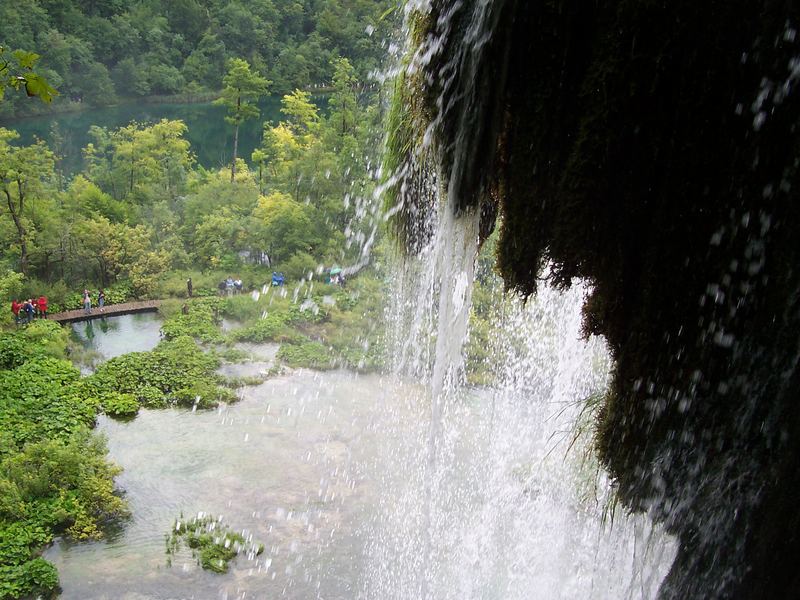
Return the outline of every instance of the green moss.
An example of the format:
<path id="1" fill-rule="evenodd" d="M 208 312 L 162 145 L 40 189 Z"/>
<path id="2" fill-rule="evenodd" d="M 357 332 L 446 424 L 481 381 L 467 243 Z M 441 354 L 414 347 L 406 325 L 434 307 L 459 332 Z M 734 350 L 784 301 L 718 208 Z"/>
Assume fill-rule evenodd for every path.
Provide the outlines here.
<path id="1" fill-rule="evenodd" d="M 508 78 L 475 77 L 468 59 L 457 63 L 450 88 L 440 88 L 441 68 L 465 46 L 458 21 L 439 52 L 414 82 L 400 81 L 394 109 L 410 113 L 391 116 L 398 137 L 390 148 L 390 165 L 401 164 L 416 133 L 434 122 L 406 98 L 420 94 L 424 103 L 443 94 L 440 105 L 453 109 L 433 129 L 436 166 L 449 177 L 447 150 L 462 142 L 456 120 L 467 115 L 488 134 L 468 137 L 481 160 L 468 164 L 457 199 L 490 213 L 497 202 L 502 220 L 496 258 L 506 285 L 526 297 L 536 292 L 545 272 L 549 283 L 563 290 L 579 277 L 592 284 L 584 310 L 585 333 L 605 336 L 615 360 L 611 389 L 597 410 L 597 449 L 627 508 L 646 511 L 681 539 L 677 560 L 661 591 L 664 598 L 704 597 L 720 593 L 732 597 L 789 597 L 795 589 L 793 557 L 800 554 L 800 520 L 790 508 L 797 499 L 796 473 L 800 465 L 800 412 L 795 398 L 800 371 L 795 360 L 800 332 L 800 270 L 798 168 L 800 99 L 786 73 L 799 49 L 794 33 L 800 14 L 796 3 L 763 1 L 717 4 L 626 1 L 585 5 L 565 1 L 493 4 L 515 8 L 512 20 L 500 15 L 485 50 L 498 74 L 507 70 Z M 417 42 L 439 34 L 437 15 L 452 7 L 450 0 L 435 0 Z M 480 95 L 489 80 L 488 100 L 478 112 L 463 103 L 465 89 Z M 405 183 L 408 190 L 425 184 L 422 166 Z M 743 574 L 720 592 L 722 573 Z M 776 100 L 774 89 L 792 90 Z M 402 225 L 401 238 L 414 228 Z M 500 127 L 491 135 L 499 113 Z"/>

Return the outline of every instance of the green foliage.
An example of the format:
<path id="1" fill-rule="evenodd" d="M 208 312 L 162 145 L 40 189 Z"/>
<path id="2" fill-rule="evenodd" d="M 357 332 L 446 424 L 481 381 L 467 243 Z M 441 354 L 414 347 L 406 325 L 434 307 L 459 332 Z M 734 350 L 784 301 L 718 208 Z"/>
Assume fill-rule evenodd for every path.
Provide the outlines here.
<path id="1" fill-rule="evenodd" d="M 204 407 L 216 406 L 219 401 L 232 401 L 236 398 L 228 391 L 217 386 L 220 379 L 215 372 L 220 363 L 217 357 L 202 350 L 190 336 L 182 336 L 160 343 L 153 351 L 133 353 L 113 358 L 100 366 L 85 382 L 89 389 L 99 396 L 112 392 L 130 394 L 144 406 L 154 408 L 165 407 L 177 404 L 192 405 L 199 394 L 198 405 Z"/>
<path id="2" fill-rule="evenodd" d="M 337 73 L 331 62 L 339 55 L 347 56 L 361 80 L 378 67 L 385 50 L 381 44 L 395 28 L 396 18 L 390 0 L 323 0 L 319 2 L 265 2 L 261 0 L 154 0 L 144 3 L 117 2 L 98 4 L 69 1 L 37 2 L 7 3 L 0 10 L 0 38 L 9 48 L 26 47 L 42 56 L 24 52 L 0 52 L 0 64 L 11 68 L 1 72 L 3 87 L 18 87 L 45 99 L 55 93 L 42 77 L 58 88 L 61 94 L 52 101 L 52 109 L 79 108 L 85 103 L 106 104 L 114 102 L 116 95 L 137 98 L 148 95 L 222 89 L 227 60 L 245 57 L 261 75 L 275 82 L 273 87 L 279 93 L 331 82 Z M 12 117 L 48 110 L 48 105 L 36 106 L 28 102 L 25 94 L 7 94 L 0 105 L 0 117 Z"/>
<path id="3" fill-rule="evenodd" d="M 115 392 L 111 392 L 104 395 L 101 402 L 102 409 L 108 416 L 126 418 L 135 416 L 139 410 L 140 404 L 132 394 L 124 394 Z"/>
<path id="4" fill-rule="evenodd" d="M 54 567 L 37 555 L 57 532 L 76 540 L 102 538 L 102 523 L 127 516 L 126 504 L 114 491 L 114 478 L 121 470 L 106 460 L 105 440 L 89 432 L 98 408 L 98 400 L 88 392 L 76 369 L 62 358 L 66 353 L 68 337 L 64 329 L 52 322 L 38 321 L 23 329 L 0 335 L 0 598 L 18 598 L 51 593 L 58 587 L 58 577 Z"/>
<path id="5" fill-rule="evenodd" d="M 53 311 L 81 307 L 81 289 L 105 289 L 108 305 L 117 301 L 109 292 L 122 283 L 131 287 L 126 297 L 185 296 L 185 281 L 169 275 L 172 268 L 193 269 L 195 296 L 215 295 L 218 280 L 208 279 L 211 271 L 227 270 L 222 277 L 245 273 L 249 284 L 261 284 L 269 280 L 270 269 L 280 270 L 291 278 L 301 278 L 322 266 L 357 262 L 363 241 L 374 230 L 380 234 L 380 224 L 367 208 L 374 186 L 363 168 L 379 141 L 369 132 L 380 111 L 365 104 L 352 62 L 335 57 L 335 90 L 329 115 L 322 114 L 301 89 L 283 97 L 282 108 L 285 122 L 264 125 L 264 140 L 255 155 L 258 169 L 254 173 L 238 158 L 233 186 L 226 172 L 198 168 L 185 137 L 185 123 L 166 120 L 147 125 L 132 123 L 114 130 L 91 127 L 91 142 L 84 150 L 86 168 L 65 186 L 63 175 L 52 165 L 59 160 L 42 142 L 23 148 L 14 145 L 16 134 L 5 129 L 0 137 L 0 167 L 8 166 L 3 184 L 11 194 L 13 211 L 0 215 L 0 261 L 28 274 L 24 290 L 32 295 L 47 294 Z M 234 61 L 229 80 L 231 90 L 245 94 L 264 83 L 255 66 L 244 69 L 243 63 Z M 235 103 L 240 118 L 247 116 L 247 97 L 244 104 Z M 18 173 L 24 173 L 23 195 L 19 197 Z M 254 79 L 249 88 L 238 80 Z M 142 8 L 150 19 L 159 17 Z M 269 270 L 257 265 L 269 261 Z"/>
<path id="6" fill-rule="evenodd" d="M 227 122 L 235 126 L 239 126 L 246 120 L 258 117 L 260 113 L 256 103 L 260 97 L 265 95 L 271 82 L 252 71 L 249 63 L 245 59 L 233 58 L 227 62 L 227 71 L 223 79 L 223 88 L 220 98 L 214 103 L 224 106 L 228 109 Z"/>
<path id="7" fill-rule="evenodd" d="M 203 569 L 218 573 L 226 573 L 229 567 L 229 563 L 241 553 L 253 556 L 261 555 L 265 546 L 259 542 L 250 541 L 241 533 L 233 531 L 219 519 L 200 512 L 197 517 L 185 521 L 181 518 L 175 521 L 171 530 L 166 539 L 166 551 L 168 558 L 168 564 L 171 564 L 170 557 L 178 551 L 184 542 L 192 550 L 192 554 Z"/>
<path id="8" fill-rule="evenodd" d="M 278 358 L 291 367 L 301 367 L 320 370 L 327 370 L 335 367 L 335 357 L 331 351 L 331 348 L 317 341 L 306 340 L 296 344 L 282 344 L 278 353 Z"/>
<path id="9" fill-rule="evenodd" d="M 208 409 L 217 407 L 220 402 L 229 403 L 235 403 L 238 399 L 237 395 L 229 389 L 227 380 L 220 378 L 215 380 L 207 379 L 195 382 L 187 387 L 181 388 L 175 391 L 172 397 L 174 401 L 177 405 L 188 407 L 195 407 L 199 409 Z"/>
<path id="10" fill-rule="evenodd" d="M 312 284 L 300 285 L 297 301 L 282 297 L 273 289 L 255 302 L 249 297 L 229 299 L 226 315 L 244 320 L 243 326 L 228 333 L 230 340 L 258 343 L 270 342 L 281 343 L 277 358 L 289 366 L 322 369 L 345 367 L 361 371 L 379 370 L 384 365 L 383 328 L 383 311 L 384 285 L 371 273 L 365 272 L 351 282 L 346 289 L 331 285 Z"/>
<path id="11" fill-rule="evenodd" d="M 8 270 L 5 274 L 0 275 L 0 298 L 21 298 L 20 292 L 22 291 L 23 281 L 23 274 Z"/>
<path id="12" fill-rule="evenodd" d="M 49 85 L 45 78 L 33 70 L 41 57 L 36 53 L 19 50 L 8 52 L 5 47 L 0 46 L 0 103 L 3 99 L 8 88 L 18 91 L 24 91 L 27 96 L 34 96 L 49 104 L 58 93 L 54 88 Z"/>
<path id="13" fill-rule="evenodd" d="M 19 137 L 17 132 L 0 127 L 0 192 L 3 196 L 4 211 L 15 231 L 14 241 L 18 255 L 19 271 L 24 275 L 28 273 L 30 232 L 26 219 L 32 203 L 45 195 L 44 188 L 47 182 L 54 177 L 54 161 L 53 154 L 44 142 L 39 141 L 28 146 L 17 146 L 13 144 Z"/>
<path id="14" fill-rule="evenodd" d="M 166 340 L 172 340 L 185 335 L 204 342 L 222 342 L 224 338 L 219 330 L 220 316 L 220 309 L 223 303 L 221 299 L 213 297 L 194 300 L 185 305 L 188 311 L 185 315 L 181 312 L 173 315 L 162 324 L 161 330 Z"/>
<path id="15" fill-rule="evenodd" d="M 230 336 L 233 340 L 260 343 L 272 341 L 278 341 L 289 332 L 287 325 L 289 321 L 289 316 L 285 314 L 270 314 L 264 318 L 257 320 L 252 324 L 232 332 Z"/>
<path id="16" fill-rule="evenodd" d="M 267 93 L 267 89 L 271 82 L 250 69 L 249 63 L 243 59 L 233 58 L 228 61 L 227 72 L 223 78 L 223 88 L 220 97 L 214 103 L 226 107 L 228 113 L 224 120 L 235 127 L 230 180 L 234 184 L 237 162 L 239 126 L 245 121 L 259 116 L 260 112 L 257 103 L 258 99 Z"/>

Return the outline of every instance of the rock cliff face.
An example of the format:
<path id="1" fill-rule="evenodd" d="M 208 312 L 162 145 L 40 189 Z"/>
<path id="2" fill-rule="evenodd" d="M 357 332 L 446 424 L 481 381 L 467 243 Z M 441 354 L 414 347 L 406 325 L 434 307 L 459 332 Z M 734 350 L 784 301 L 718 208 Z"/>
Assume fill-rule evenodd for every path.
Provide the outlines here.
<path id="1" fill-rule="evenodd" d="M 618 484 L 621 498 L 632 510 L 647 511 L 679 537 L 681 549 L 661 592 L 663 598 L 797 598 L 800 586 L 800 404 L 800 144 L 800 3 L 787 0 L 671 1 L 494 0 L 489 2 L 433 0 L 430 6 L 409 10 L 412 45 L 393 111 L 389 166 L 404 174 L 397 224 L 413 252 L 429 200 L 408 184 L 426 177 L 449 189 L 454 211 L 480 203 L 487 233 L 499 214 L 500 239 L 497 261 L 508 287 L 527 295 L 535 293 L 544 264 L 550 264 L 549 284 L 567 288 L 576 276 L 593 282 L 585 307 L 585 330 L 607 338 L 615 359 L 613 382 L 597 421 L 597 451 Z"/>

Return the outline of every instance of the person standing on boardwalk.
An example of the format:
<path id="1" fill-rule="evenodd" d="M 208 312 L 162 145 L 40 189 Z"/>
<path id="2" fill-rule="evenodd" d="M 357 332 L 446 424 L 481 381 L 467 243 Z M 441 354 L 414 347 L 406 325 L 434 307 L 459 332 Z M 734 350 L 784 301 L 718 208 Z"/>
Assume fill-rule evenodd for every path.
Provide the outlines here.
<path id="1" fill-rule="evenodd" d="M 83 305 L 85 313 L 87 314 L 91 313 L 91 299 L 89 290 L 85 288 L 83 295 Z"/>
<path id="2" fill-rule="evenodd" d="M 41 295 L 38 300 L 39 313 L 41 318 L 47 319 L 48 303 L 47 296 Z"/>
<path id="3" fill-rule="evenodd" d="M 189 278 L 188 278 L 186 283 L 187 287 L 187 292 L 188 298 L 192 298 L 193 290 L 193 285 L 191 277 Z"/>
<path id="4" fill-rule="evenodd" d="M 25 322 L 30 323 L 33 319 L 35 310 L 33 304 L 32 299 L 27 299 L 24 305 L 25 315 Z"/>
<path id="5" fill-rule="evenodd" d="M 104 292 L 101 288 L 98 293 L 98 305 L 100 309 L 100 312 L 104 312 L 105 296 Z"/>

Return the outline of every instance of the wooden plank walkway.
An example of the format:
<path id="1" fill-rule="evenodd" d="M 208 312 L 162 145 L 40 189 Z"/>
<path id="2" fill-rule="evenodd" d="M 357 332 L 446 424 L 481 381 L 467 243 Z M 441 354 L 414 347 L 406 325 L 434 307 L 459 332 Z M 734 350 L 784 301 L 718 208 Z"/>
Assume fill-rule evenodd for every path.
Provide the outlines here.
<path id="1" fill-rule="evenodd" d="M 100 318 L 147 312 L 153 312 L 157 311 L 161 304 L 161 300 L 148 300 L 143 301 L 106 305 L 101 312 L 100 308 L 96 306 L 92 307 L 91 312 L 87 314 L 83 309 L 74 310 L 58 313 L 49 314 L 47 319 L 62 323 L 68 323 L 84 321 Z"/>

